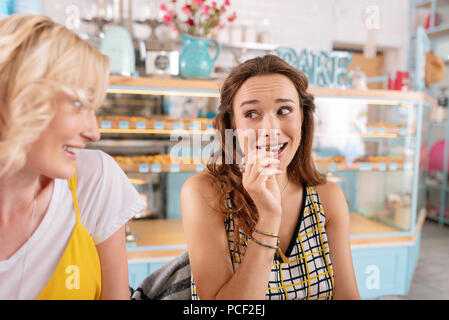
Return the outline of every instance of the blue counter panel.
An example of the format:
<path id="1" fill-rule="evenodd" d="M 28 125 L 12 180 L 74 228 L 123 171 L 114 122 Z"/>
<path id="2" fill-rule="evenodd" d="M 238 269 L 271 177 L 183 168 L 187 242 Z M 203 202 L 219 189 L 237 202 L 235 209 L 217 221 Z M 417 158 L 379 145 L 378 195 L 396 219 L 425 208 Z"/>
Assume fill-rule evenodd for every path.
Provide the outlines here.
<path id="1" fill-rule="evenodd" d="M 372 299 L 386 295 L 407 295 L 409 290 L 419 253 L 420 239 L 420 233 L 416 239 L 416 243 L 409 245 L 402 245 L 387 247 L 352 249 L 352 256 L 359 292 L 362 299 Z"/>
<path id="2" fill-rule="evenodd" d="M 384 295 L 399 294 L 404 294 L 407 287 L 407 257 L 408 247 L 392 247 L 390 248 L 379 248 L 352 250 L 353 263 L 359 290 L 362 299 L 369 299 Z"/>
<path id="3" fill-rule="evenodd" d="M 150 266 L 151 264 L 144 263 L 140 263 L 138 264 L 128 264 L 129 280 L 129 285 L 134 289 L 136 289 L 141 282 L 145 279 L 145 277 L 151 273 L 150 270 L 151 270 Z"/>

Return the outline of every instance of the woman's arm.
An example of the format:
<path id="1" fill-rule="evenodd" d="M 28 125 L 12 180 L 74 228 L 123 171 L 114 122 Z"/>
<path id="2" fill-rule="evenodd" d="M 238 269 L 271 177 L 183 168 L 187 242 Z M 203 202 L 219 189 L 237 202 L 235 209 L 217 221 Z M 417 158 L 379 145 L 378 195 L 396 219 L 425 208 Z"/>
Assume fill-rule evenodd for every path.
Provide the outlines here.
<path id="1" fill-rule="evenodd" d="M 360 299 L 352 260 L 350 242 L 350 226 L 349 211 L 346 200 L 342 191 L 335 183 L 329 182 L 317 188 L 326 218 L 326 225 L 325 227 L 328 239 L 330 255 L 333 267 L 334 285 L 335 289 L 333 299 Z"/>
<path id="2" fill-rule="evenodd" d="M 181 204 L 184 232 L 186 237 L 192 273 L 194 278 L 198 296 L 202 299 L 265 299 L 266 292 L 275 251 L 274 249 L 266 248 L 252 242 L 248 245 L 242 262 L 234 275 L 224 223 L 224 217 L 217 209 L 215 204 L 217 192 L 209 176 L 205 173 L 200 173 L 188 179 L 181 190 Z M 259 221 L 256 228 L 267 232 L 280 226 L 280 216 L 278 221 L 268 219 L 264 221 Z M 275 241 L 269 237 L 254 233 L 253 237 L 263 243 L 275 245 Z"/>
<path id="3" fill-rule="evenodd" d="M 101 267 L 101 280 L 102 286 L 100 299 L 105 300 L 112 300 L 117 299 L 126 300 L 130 299 L 130 295 L 128 277 L 128 269 L 126 245 L 125 232 L 125 224 L 122 227 L 106 240 L 97 245 L 97 250 L 99 255 Z"/>

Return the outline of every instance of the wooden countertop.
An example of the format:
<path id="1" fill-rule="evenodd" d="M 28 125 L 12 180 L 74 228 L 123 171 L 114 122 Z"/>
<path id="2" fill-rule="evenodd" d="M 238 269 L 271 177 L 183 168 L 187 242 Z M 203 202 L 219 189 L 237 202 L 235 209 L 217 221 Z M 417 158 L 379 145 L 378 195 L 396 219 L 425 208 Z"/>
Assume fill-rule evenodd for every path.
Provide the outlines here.
<path id="1" fill-rule="evenodd" d="M 137 242 L 135 244 L 136 246 L 129 249 L 127 254 L 129 261 L 154 260 L 162 260 L 177 256 L 182 253 L 185 249 L 179 248 L 186 245 L 183 228 L 181 220 L 158 220 L 133 220 L 129 222 L 129 225 L 138 238 Z"/>
<path id="2" fill-rule="evenodd" d="M 128 250 L 128 261 L 159 260 L 168 259 L 176 256 L 182 253 L 185 249 L 186 242 L 181 220 L 134 220 L 129 222 L 131 229 L 137 234 L 138 240 L 135 246 Z M 423 214 L 417 224 L 414 235 L 391 236 L 391 234 L 400 231 L 396 229 L 380 222 L 365 218 L 363 215 L 356 213 L 351 213 L 350 217 L 351 221 L 350 228 L 351 235 L 376 234 L 386 233 L 385 237 L 380 236 L 376 237 L 363 237 L 351 239 L 351 247 L 354 248 L 368 246 L 385 246 L 403 243 L 413 243 L 418 235 L 426 216 Z"/>

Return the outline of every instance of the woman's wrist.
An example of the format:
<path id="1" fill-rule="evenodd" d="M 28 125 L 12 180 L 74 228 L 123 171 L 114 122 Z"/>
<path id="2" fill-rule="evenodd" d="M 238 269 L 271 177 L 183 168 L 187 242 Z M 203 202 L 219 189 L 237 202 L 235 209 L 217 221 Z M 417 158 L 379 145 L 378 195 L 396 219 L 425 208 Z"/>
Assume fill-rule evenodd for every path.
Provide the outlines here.
<path id="1" fill-rule="evenodd" d="M 259 218 L 254 228 L 258 230 L 258 236 L 268 237 L 260 233 L 265 233 L 278 235 L 281 221 L 281 216 L 270 215 L 268 216 L 262 216 L 262 218 L 259 214 Z M 255 233 L 257 232 L 253 232 L 253 234 Z"/>

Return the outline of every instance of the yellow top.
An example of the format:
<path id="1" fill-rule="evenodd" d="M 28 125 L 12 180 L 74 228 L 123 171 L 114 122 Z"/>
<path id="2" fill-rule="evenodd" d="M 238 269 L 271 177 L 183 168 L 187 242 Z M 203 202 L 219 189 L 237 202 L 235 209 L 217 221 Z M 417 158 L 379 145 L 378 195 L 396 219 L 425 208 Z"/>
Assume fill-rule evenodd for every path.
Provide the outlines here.
<path id="1" fill-rule="evenodd" d="M 71 190 L 74 206 L 76 213 L 76 223 L 67 246 L 51 278 L 37 299 L 42 300 L 99 300 L 101 292 L 101 272 L 99 256 L 94 241 L 81 222 L 76 194 L 76 173 L 68 182 Z"/>

